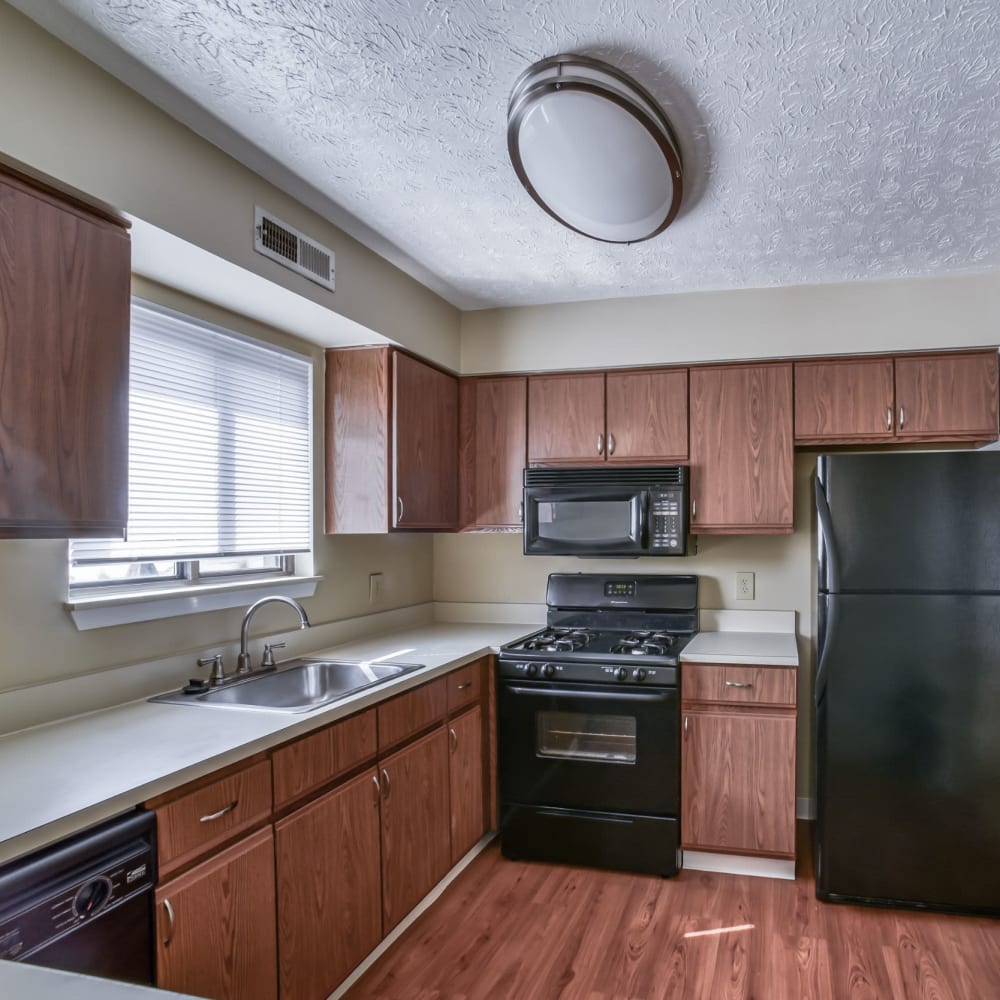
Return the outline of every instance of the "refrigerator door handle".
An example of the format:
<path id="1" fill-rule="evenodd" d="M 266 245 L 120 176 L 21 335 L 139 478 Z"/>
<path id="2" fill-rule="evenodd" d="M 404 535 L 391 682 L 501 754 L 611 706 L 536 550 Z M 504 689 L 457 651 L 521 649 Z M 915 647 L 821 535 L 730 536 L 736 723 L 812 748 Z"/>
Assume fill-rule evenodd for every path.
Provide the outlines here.
<path id="1" fill-rule="evenodd" d="M 814 693 L 815 706 L 819 706 L 825 694 L 827 683 L 829 652 L 833 645 L 837 622 L 837 601 L 833 600 L 828 603 L 825 624 L 818 651 Z"/>
<path id="2" fill-rule="evenodd" d="M 817 475 L 815 482 L 815 494 L 821 543 L 825 557 L 825 579 L 820 579 L 820 589 L 832 593 L 839 592 L 839 563 L 830 508 L 822 483 Z"/>

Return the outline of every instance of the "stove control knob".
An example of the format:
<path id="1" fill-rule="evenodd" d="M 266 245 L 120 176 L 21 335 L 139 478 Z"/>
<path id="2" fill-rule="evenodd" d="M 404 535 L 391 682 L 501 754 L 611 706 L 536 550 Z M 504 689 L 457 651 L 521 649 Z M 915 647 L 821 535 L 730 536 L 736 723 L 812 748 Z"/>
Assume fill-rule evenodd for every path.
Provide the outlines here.
<path id="1" fill-rule="evenodd" d="M 537 676 L 538 672 L 538 668 L 537 664 L 533 663 L 526 664 L 526 670 L 527 676 L 532 677 Z"/>
<path id="2" fill-rule="evenodd" d="M 623 681 L 627 679 L 629 673 L 626 667 L 619 667 L 615 673 L 616 676 L 619 681 Z"/>
<path id="3" fill-rule="evenodd" d="M 555 676 L 556 672 L 556 667 L 550 663 L 546 663 L 542 669 L 543 674 L 545 678 L 551 678 Z"/>
<path id="4" fill-rule="evenodd" d="M 644 668 L 638 668 L 633 671 L 633 675 L 632 675 L 635 680 L 640 682 L 646 680 L 647 673 Z"/>

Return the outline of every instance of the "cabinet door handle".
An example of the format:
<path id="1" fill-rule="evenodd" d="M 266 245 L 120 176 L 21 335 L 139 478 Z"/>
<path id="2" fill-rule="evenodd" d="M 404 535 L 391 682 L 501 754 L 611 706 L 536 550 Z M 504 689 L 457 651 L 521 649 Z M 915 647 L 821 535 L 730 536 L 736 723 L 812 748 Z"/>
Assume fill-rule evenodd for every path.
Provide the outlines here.
<path id="1" fill-rule="evenodd" d="M 381 793 L 381 788 L 377 774 L 373 775 L 374 795 L 374 805 L 377 809 Z"/>
<path id="2" fill-rule="evenodd" d="M 600 455 L 604 453 L 604 434 L 598 434 L 597 439 L 597 453 Z"/>
<path id="3" fill-rule="evenodd" d="M 518 506 L 517 518 L 519 522 L 523 524 L 524 518 L 524 504 L 522 500 Z"/>
<path id="4" fill-rule="evenodd" d="M 689 716 L 684 716 L 684 722 L 683 726 L 685 735 L 689 733 Z"/>
<path id="5" fill-rule="evenodd" d="M 164 898 L 163 903 L 168 922 L 167 934 L 162 941 L 163 947 L 168 947 L 173 939 L 175 926 L 175 914 L 172 906 L 168 898 Z"/>
<path id="6" fill-rule="evenodd" d="M 899 412 L 899 430 L 904 430 L 905 414 L 904 407 L 900 405 Z"/>
<path id="7" fill-rule="evenodd" d="M 458 746 L 458 739 L 456 730 L 453 728 L 449 728 L 449 733 L 451 741 L 451 747 L 452 753 L 457 752 Z"/>
<path id="8" fill-rule="evenodd" d="M 397 496 L 397 524 L 403 522 L 404 512 L 404 502 L 402 496 Z"/>
<path id="9" fill-rule="evenodd" d="M 887 406 L 887 430 L 890 431 L 892 430 L 892 408 Z"/>
<path id="10" fill-rule="evenodd" d="M 697 503 L 694 497 L 691 504 L 691 519 L 694 520 L 696 519 L 697 507 Z"/>
<path id="11" fill-rule="evenodd" d="M 613 455 L 615 451 L 616 445 L 615 436 L 609 432 L 607 441 L 608 453 L 609 455 Z"/>
<path id="12" fill-rule="evenodd" d="M 382 791 L 384 799 L 388 799 L 391 792 L 391 783 L 389 773 L 384 767 L 381 771 L 383 780 L 382 785 Z"/>
<path id="13" fill-rule="evenodd" d="M 234 800 L 232 803 L 213 813 L 202 816 L 199 821 L 203 823 L 214 821 L 235 810 L 238 805 L 238 800 Z"/>
<path id="14" fill-rule="evenodd" d="M 725 686 L 735 688 L 748 689 L 753 687 L 752 682 L 737 682 L 726 680 L 725 682 Z"/>

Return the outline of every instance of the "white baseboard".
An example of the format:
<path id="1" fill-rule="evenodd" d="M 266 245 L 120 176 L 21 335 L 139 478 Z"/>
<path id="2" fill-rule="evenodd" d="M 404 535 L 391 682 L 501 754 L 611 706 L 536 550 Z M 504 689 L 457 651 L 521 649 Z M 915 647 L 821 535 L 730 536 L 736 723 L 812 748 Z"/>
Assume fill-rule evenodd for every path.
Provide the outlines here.
<path id="1" fill-rule="evenodd" d="M 689 870 L 794 880 L 795 876 L 795 862 L 791 860 L 764 858 L 696 851 L 684 850 L 682 869 Z"/>

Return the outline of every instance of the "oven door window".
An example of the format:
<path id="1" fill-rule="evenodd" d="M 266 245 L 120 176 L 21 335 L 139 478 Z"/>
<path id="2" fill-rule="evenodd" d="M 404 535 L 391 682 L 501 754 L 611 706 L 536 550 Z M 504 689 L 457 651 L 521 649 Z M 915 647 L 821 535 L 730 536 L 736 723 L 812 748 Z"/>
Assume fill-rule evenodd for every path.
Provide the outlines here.
<path id="1" fill-rule="evenodd" d="M 636 761 L 636 722 L 635 717 L 554 711 L 537 712 L 537 752 L 539 756 L 576 760 L 585 760 L 634 765 Z"/>

